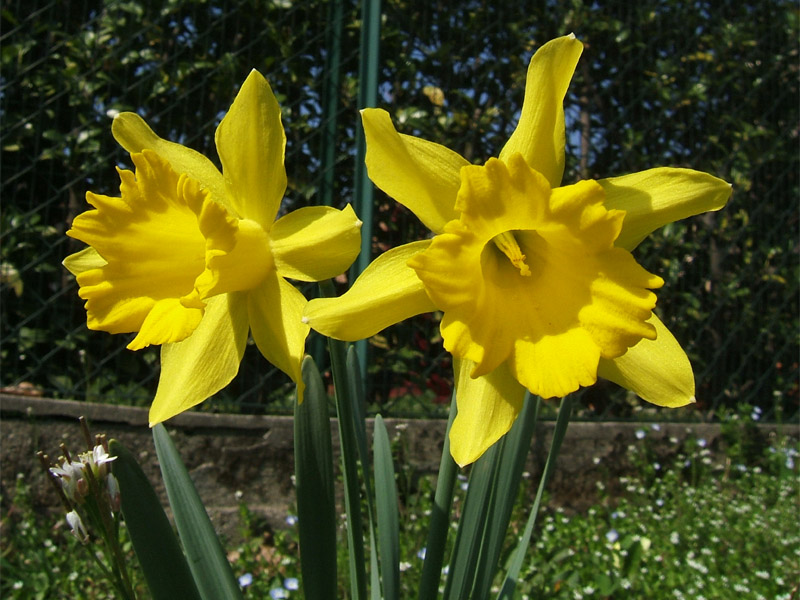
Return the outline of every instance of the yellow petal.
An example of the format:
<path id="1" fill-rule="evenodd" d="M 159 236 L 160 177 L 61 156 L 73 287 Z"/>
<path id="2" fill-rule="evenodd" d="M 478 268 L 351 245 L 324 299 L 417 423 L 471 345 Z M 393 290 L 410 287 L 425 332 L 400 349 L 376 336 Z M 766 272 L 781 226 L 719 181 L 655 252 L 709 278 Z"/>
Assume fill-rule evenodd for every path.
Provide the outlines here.
<path id="1" fill-rule="evenodd" d="M 132 154 L 141 152 L 146 149 L 152 150 L 169 162 L 173 170 L 180 174 L 185 174 L 196 181 L 211 194 L 212 199 L 231 209 L 222 175 L 210 160 L 200 153 L 179 144 L 167 141 L 156 135 L 139 115 L 129 112 L 124 112 L 115 117 L 112 124 L 112 134 L 119 144 L 127 151 Z"/>
<path id="2" fill-rule="evenodd" d="M 381 109 L 364 109 L 361 113 L 367 142 L 366 163 L 370 179 L 384 192 L 411 210 L 433 232 L 438 233 L 442 231 L 444 224 L 458 216 L 454 208 L 460 182 L 460 167 L 470 164 L 463 157 L 443 146 L 414 137 L 397 133 L 392 123 L 389 114 Z"/>
<path id="3" fill-rule="evenodd" d="M 88 270 L 103 268 L 107 263 L 97 252 L 94 248 L 88 247 L 65 258 L 62 263 L 69 272 L 76 276 Z"/>
<path id="4" fill-rule="evenodd" d="M 436 309 L 428 297 L 416 273 L 406 264 L 409 259 L 429 246 L 431 241 L 427 240 L 404 245 L 385 252 L 369 265 L 345 294 L 337 298 L 322 298 L 311 300 L 306 308 L 303 320 L 317 331 L 327 336 L 348 341 L 354 341 L 372 336 L 387 327 L 409 317 Z"/>
<path id="5" fill-rule="evenodd" d="M 658 337 L 654 340 L 644 339 L 628 350 L 626 354 L 612 360 L 600 359 L 598 374 L 632 391 L 648 402 L 661 406 L 674 408 L 684 406 L 695 401 L 695 385 L 693 372 L 688 358 L 678 342 L 658 317 L 654 314 L 648 322 L 654 326 Z"/>
<path id="6" fill-rule="evenodd" d="M 231 107 L 217 129 L 215 139 L 229 195 L 239 215 L 257 222 L 268 231 L 279 209 L 286 187 L 287 180 L 284 165 L 284 157 L 286 140 L 281 120 L 280 108 L 268 83 L 261 74 L 253 70 L 244 82 Z"/>
<path id="7" fill-rule="evenodd" d="M 297 402 L 302 402 L 303 384 L 301 374 L 301 363 L 304 355 L 305 341 L 310 328 L 302 322 L 303 310 L 307 302 L 304 296 L 293 286 L 274 272 L 257 288 L 248 293 L 248 310 L 252 335 L 262 355 L 270 362 L 292 378 L 297 385 Z"/>
<path id="8" fill-rule="evenodd" d="M 333 277 L 347 270 L 359 253 L 361 241 L 360 230 L 362 223 L 356 216 L 351 206 L 347 205 L 342 211 L 324 206 L 305 207 L 291 212 L 274 223 L 270 232 L 272 251 L 278 273 L 284 277 L 305 281 L 319 281 Z"/>
<path id="9" fill-rule="evenodd" d="M 532 57 L 528 71 L 523 105 L 519 122 L 514 132 L 500 153 L 500 159 L 506 161 L 513 153 L 520 153 L 531 167 L 544 175 L 553 187 L 560 185 L 564 169 L 565 128 L 563 102 L 570 82 L 583 48 L 582 43 L 571 34 L 551 41 L 542 46 Z"/>
<path id="10" fill-rule="evenodd" d="M 606 208 L 626 210 L 622 231 L 615 244 L 630 251 L 637 246 L 649 233 L 666 224 L 708 211 L 720 210 L 731 196 L 732 188 L 727 182 L 702 172 L 677 168 L 656 168 L 628 175 L 599 180 L 606 194 Z"/>
<path id="11" fill-rule="evenodd" d="M 521 410 L 526 390 L 515 381 L 505 365 L 502 365 L 490 373 L 476 379 L 471 378 L 469 374 L 473 367 L 470 361 L 454 359 L 454 366 L 457 408 L 458 412 L 451 428 L 449 437 L 451 454 L 455 462 L 462 467 L 475 461 L 493 444 L 510 429 Z"/>
<path id="12" fill-rule="evenodd" d="M 191 336 L 179 343 L 164 345 L 161 351 L 161 373 L 157 392 L 150 410 L 149 420 L 151 426 L 163 421 L 200 403 L 226 386 L 237 374 L 247 341 L 248 331 L 247 302 L 244 292 L 217 296 L 209 300 L 204 318 Z"/>

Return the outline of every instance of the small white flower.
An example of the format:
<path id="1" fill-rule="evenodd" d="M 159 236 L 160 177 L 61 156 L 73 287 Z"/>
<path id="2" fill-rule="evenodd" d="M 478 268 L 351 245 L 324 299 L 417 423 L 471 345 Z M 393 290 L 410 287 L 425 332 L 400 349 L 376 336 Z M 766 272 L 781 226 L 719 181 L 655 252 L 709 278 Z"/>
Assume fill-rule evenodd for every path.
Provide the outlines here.
<path id="1" fill-rule="evenodd" d="M 85 525 L 84 525 L 80 516 L 77 511 L 73 510 L 66 514 L 66 519 L 74 535 L 83 543 L 88 542 L 89 538 Z"/>
<path id="2" fill-rule="evenodd" d="M 297 524 L 298 520 L 297 516 L 292 515 L 288 515 L 285 520 L 285 521 L 289 526 L 293 526 Z"/>
<path id="3" fill-rule="evenodd" d="M 646 433 L 644 429 L 636 429 L 635 434 L 636 438 L 640 440 L 646 437 Z"/>

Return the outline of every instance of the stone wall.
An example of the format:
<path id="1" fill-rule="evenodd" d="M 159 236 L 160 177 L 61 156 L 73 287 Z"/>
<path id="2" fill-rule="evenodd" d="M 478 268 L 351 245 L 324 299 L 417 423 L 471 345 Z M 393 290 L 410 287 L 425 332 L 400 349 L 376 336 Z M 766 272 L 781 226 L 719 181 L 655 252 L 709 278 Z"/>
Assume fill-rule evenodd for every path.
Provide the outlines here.
<path id="1" fill-rule="evenodd" d="M 210 414 L 188 412 L 168 421 L 168 429 L 218 530 L 228 537 L 237 537 L 237 491 L 248 507 L 275 527 L 283 526 L 288 511 L 294 504 L 292 418 Z M 55 493 L 49 486 L 34 454 L 40 449 L 54 458 L 60 454 L 59 445 L 63 440 L 74 453 L 85 449 L 77 419 L 81 414 L 89 420 L 92 433 L 105 433 L 131 449 L 160 495 L 165 498 L 151 433 L 147 425 L 147 409 L 115 406 L 0 394 L 0 481 L 4 512 L 18 472 L 30 480 L 33 489 L 35 506 L 42 510 L 60 509 Z M 612 496 L 619 490 L 619 478 L 629 472 L 628 446 L 642 443 L 636 436 L 636 430 L 646 429 L 650 444 L 660 461 L 667 463 L 688 436 L 705 439 L 712 450 L 720 449 L 720 426 L 712 424 L 661 424 L 658 431 L 640 423 L 596 422 L 572 422 L 564 441 L 555 475 L 549 486 L 551 502 L 573 510 L 583 510 L 597 499 L 597 482 L 602 480 Z M 385 420 L 390 436 L 403 435 L 404 460 L 421 473 L 437 472 L 446 422 L 442 420 Z M 549 448 L 553 422 L 542 422 L 537 429 L 527 471 L 537 479 Z M 776 426 L 759 426 L 757 434 L 763 444 L 776 434 Z M 795 424 L 782 431 L 798 438 L 800 430 Z M 339 442 L 335 421 L 331 423 L 335 450 Z"/>

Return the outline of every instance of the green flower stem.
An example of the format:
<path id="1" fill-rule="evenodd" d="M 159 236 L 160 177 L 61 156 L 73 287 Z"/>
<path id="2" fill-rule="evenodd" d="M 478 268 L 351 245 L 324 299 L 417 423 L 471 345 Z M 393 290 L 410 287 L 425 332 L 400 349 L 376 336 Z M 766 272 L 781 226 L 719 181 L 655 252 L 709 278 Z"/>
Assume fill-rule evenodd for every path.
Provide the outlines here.
<path id="1" fill-rule="evenodd" d="M 343 472 L 345 483 L 345 508 L 347 516 L 347 531 L 350 579 L 351 583 L 351 596 L 357 600 L 366 600 L 367 594 L 364 545 L 360 495 L 361 488 L 358 475 L 357 443 L 357 416 L 353 410 L 353 404 L 351 400 L 356 392 L 350 388 L 346 362 L 346 343 L 329 338 L 329 347 L 332 376 L 334 384 Z M 319 282 L 320 291 L 324 297 L 335 297 L 335 288 L 330 280 Z"/>
<path id="2" fill-rule="evenodd" d="M 457 466 L 450 454 L 449 433 L 457 411 L 455 393 L 452 398 L 450 412 L 446 430 L 438 474 L 434 499 L 425 550 L 425 555 L 418 596 L 419 600 L 434 600 L 437 596 L 450 521 L 449 517 L 454 493 L 457 470 Z"/>
<path id="3" fill-rule="evenodd" d="M 524 558 L 527 552 L 545 488 L 555 466 L 558 454 L 568 426 L 573 404 L 573 396 L 567 396 L 562 399 L 549 452 L 532 508 L 522 536 L 515 551 L 497 600 L 511 600 L 514 596 L 515 589 Z"/>
<path id="4" fill-rule="evenodd" d="M 118 522 L 114 517 L 110 506 L 106 500 L 105 490 L 101 488 L 100 484 L 91 468 L 87 467 L 85 471 L 87 483 L 89 487 L 89 494 L 87 498 L 86 509 L 91 515 L 102 535 L 104 545 L 106 549 L 105 553 L 110 564 L 114 583 L 121 595 L 125 598 L 136 599 L 127 571 L 126 562 L 119 544 L 119 531 Z"/>

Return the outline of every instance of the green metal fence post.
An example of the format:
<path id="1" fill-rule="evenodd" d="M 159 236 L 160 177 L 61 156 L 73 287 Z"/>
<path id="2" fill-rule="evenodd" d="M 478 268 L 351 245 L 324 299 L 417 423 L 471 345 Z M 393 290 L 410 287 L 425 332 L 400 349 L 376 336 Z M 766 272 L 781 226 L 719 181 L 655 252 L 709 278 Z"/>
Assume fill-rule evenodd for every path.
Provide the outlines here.
<path id="1" fill-rule="evenodd" d="M 362 4 L 362 26 L 360 44 L 358 108 L 375 107 L 377 101 L 380 33 L 381 25 L 381 0 L 364 0 Z M 356 125 L 357 144 L 355 178 L 355 209 L 363 223 L 361 252 L 357 261 L 351 270 L 351 281 L 366 268 L 371 259 L 373 204 L 374 188 L 368 177 L 364 161 L 366 149 L 365 137 L 359 114 Z M 369 380 L 367 368 L 367 342 L 363 340 L 356 344 L 356 349 L 359 359 L 359 365 L 369 389 Z"/>

